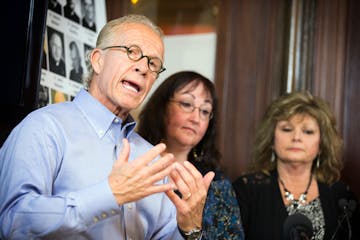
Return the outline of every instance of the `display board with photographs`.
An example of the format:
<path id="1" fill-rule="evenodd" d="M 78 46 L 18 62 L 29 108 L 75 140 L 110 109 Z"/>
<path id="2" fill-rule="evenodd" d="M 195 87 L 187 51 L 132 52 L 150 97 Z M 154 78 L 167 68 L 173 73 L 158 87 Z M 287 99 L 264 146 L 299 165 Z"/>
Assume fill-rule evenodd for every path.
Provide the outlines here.
<path id="1" fill-rule="evenodd" d="M 78 92 L 84 85 L 88 70 L 88 63 L 87 56 L 91 50 L 95 45 L 99 29 L 106 23 L 105 4 L 105 0 L 49 0 L 46 31 L 44 41 L 44 55 L 42 65 L 42 71 L 40 83 L 39 98 L 39 107 L 54 103 L 70 100 L 72 100 Z"/>

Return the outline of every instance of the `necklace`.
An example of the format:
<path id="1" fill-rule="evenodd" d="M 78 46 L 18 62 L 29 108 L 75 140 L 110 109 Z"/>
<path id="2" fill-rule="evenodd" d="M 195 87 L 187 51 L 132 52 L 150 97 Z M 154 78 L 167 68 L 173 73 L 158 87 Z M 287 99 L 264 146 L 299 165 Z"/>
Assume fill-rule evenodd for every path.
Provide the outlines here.
<path id="1" fill-rule="evenodd" d="M 293 194 L 286 188 L 284 183 L 280 177 L 278 177 L 280 183 L 283 187 L 285 192 L 285 197 L 295 209 L 300 205 L 304 205 L 305 204 L 307 200 L 307 196 L 309 188 L 311 184 L 312 179 L 312 175 L 310 175 L 309 181 L 307 186 L 305 192 L 300 195 L 299 199 L 295 199 Z"/>

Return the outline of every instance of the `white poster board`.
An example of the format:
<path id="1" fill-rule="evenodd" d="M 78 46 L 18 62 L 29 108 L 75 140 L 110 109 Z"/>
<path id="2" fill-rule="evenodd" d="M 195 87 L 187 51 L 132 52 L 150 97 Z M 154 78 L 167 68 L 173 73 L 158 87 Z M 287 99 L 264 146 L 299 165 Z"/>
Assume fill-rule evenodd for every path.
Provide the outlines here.
<path id="1" fill-rule="evenodd" d="M 49 6 L 47 16 L 47 21 L 46 32 L 44 40 L 44 54 L 42 66 L 39 95 L 39 107 L 54 103 L 73 99 L 84 83 L 84 78 L 87 72 L 86 54 L 95 46 L 98 33 L 106 22 L 106 9 L 105 0 L 75 0 L 71 1 L 61 0 L 49 0 Z M 70 6 L 66 3 L 71 3 Z"/>

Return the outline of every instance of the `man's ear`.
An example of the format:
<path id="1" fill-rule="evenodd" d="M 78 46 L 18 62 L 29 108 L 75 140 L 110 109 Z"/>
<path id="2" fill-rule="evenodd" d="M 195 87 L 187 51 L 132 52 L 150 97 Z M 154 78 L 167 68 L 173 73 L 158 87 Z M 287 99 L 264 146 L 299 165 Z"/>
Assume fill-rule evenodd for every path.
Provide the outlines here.
<path id="1" fill-rule="evenodd" d="M 104 55 L 102 50 L 100 49 L 95 48 L 91 53 L 90 58 L 91 64 L 93 69 L 95 73 L 99 74 L 101 71 L 103 67 L 104 59 Z"/>

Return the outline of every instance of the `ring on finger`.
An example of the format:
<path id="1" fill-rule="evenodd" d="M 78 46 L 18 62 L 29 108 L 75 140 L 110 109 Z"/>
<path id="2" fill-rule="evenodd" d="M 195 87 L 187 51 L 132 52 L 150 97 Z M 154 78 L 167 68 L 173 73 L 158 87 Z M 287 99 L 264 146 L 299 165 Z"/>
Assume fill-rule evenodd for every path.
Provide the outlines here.
<path id="1" fill-rule="evenodd" d="M 184 198 L 184 200 L 188 200 L 191 196 L 191 195 L 190 191 Z"/>

